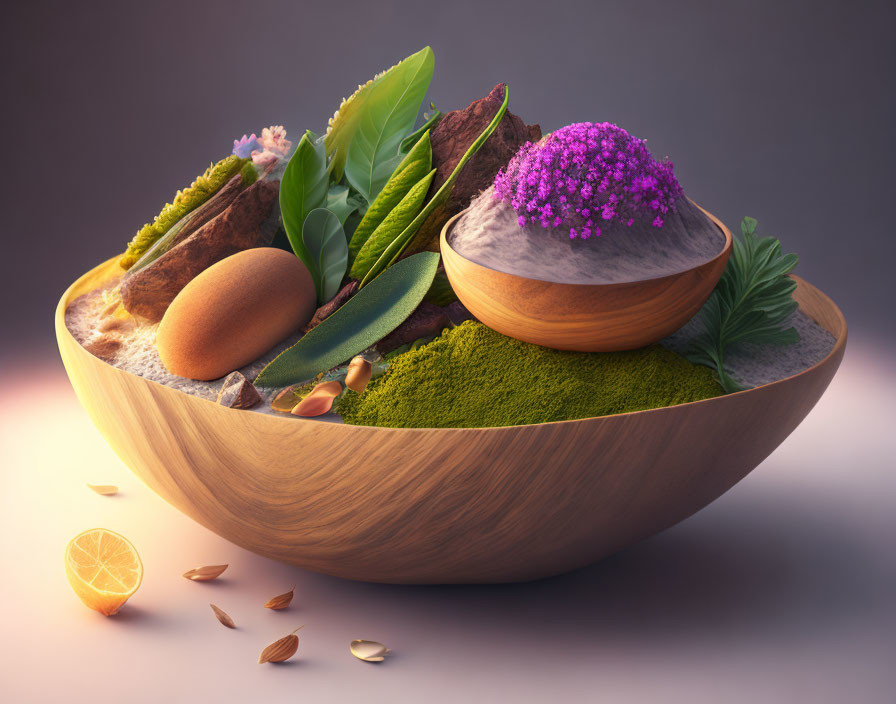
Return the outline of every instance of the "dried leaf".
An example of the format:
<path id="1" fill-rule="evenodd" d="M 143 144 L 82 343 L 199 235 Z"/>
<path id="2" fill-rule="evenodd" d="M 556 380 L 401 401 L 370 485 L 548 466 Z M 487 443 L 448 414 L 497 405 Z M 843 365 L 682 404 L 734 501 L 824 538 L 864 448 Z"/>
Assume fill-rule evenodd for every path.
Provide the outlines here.
<path id="1" fill-rule="evenodd" d="M 236 627 L 234 622 L 232 618 L 225 612 L 217 606 L 211 603 L 210 606 L 218 620 L 222 624 L 228 628 L 235 629 Z"/>
<path id="2" fill-rule="evenodd" d="M 194 581 L 208 581 L 213 580 L 220 576 L 227 568 L 228 564 L 219 565 L 203 566 L 192 569 L 184 573 L 182 576 L 187 579 Z"/>
<path id="3" fill-rule="evenodd" d="M 368 662 L 381 662 L 390 651 L 390 649 L 378 642 L 366 640 L 352 640 L 350 646 L 350 652 L 358 659 Z"/>
<path id="4" fill-rule="evenodd" d="M 264 606 L 269 609 L 278 610 L 287 608 L 290 604 L 294 595 L 295 585 L 291 590 L 287 592 L 271 598 Z"/>
<path id="5" fill-rule="evenodd" d="M 282 662 L 289 659 L 296 653 L 299 643 L 299 639 L 294 632 L 278 640 L 264 648 L 259 657 L 258 663 L 261 664 L 268 662 Z M 301 625 L 296 631 L 303 627 Z"/>
<path id="6" fill-rule="evenodd" d="M 106 496 L 113 495 L 117 494 L 119 490 L 117 486 L 113 485 L 96 485 L 87 483 L 87 487 L 96 493 L 100 495 Z"/>

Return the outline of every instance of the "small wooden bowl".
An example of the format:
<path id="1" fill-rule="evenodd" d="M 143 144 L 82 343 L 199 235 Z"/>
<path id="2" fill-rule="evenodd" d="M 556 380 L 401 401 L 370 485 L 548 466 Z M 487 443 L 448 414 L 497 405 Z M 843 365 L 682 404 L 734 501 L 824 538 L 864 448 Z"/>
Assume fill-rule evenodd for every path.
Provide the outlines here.
<path id="1" fill-rule="evenodd" d="M 605 284 L 577 284 L 559 283 L 524 277 L 495 270 L 470 261 L 456 252 L 447 241 L 451 227 L 466 211 L 461 212 L 446 223 L 440 235 L 440 247 L 446 274 L 458 298 L 481 322 L 510 337 L 551 348 L 581 351 L 615 351 L 635 349 L 657 342 L 679 329 L 698 312 L 708 298 L 723 272 L 732 246 L 732 234 L 720 220 L 701 208 L 719 230 L 725 244 L 714 258 L 696 267 L 674 274 L 632 282 Z"/>
<path id="2" fill-rule="evenodd" d="M 744 392 L 672 407 L 596 418 L 524 426 L 474 429 L 391 429 L 333 424 L 226 408 L 115 368 L 88 353 L 67 330 L 63 315 L 71 300 L 104 282 L 116 271 L 117 257 L 82 277 L 61 297 L 54 322 L 62 359 L 75 390 L 95 424 L 121 459 L 156 493 L 207 528 L 253 552 L 311 570 L 358 580 L 400 583 L 457 583 L 522 581 L 552 575 L 583 566 L 677 523 L 720 496 L 760 463 L 796 428 L 821 396 L 839 366 L 846 344 L 846 323 L 836 304 L 800 278 L 795 297 L 803 311 L 838 338 L 835 347 L 823 361 L 798 375 Z"/>

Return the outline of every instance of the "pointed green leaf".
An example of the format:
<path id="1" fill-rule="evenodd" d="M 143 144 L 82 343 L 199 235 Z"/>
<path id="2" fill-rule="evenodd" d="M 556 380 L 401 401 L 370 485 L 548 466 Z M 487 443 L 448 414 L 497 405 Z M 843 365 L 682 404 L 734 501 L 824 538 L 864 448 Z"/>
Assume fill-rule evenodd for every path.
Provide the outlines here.
<path id="1" fill-rule="evenodd" d="M 509 86 L 505 86 L 505 95 L 501 106 L 490 123 L 471 145 L 465 153 L 449 177 L 418 215 L 392 243 L 383 253 L 361 282 L 360 287 L 365 286 L 388 267 L 395 262 L 404 250 L 412 241 L 417 232 L 424 222 L 439 208 L 443 208 L 461 171 L 467 163 L 491 135 L 505 115 L 509 101 Z"/>
<path id="2" fill-rule="evenodd" d="M 325 203 L 329 177 L 322 143 L 316 141 L 315 135 L 311 131 L 306 131 L 287 165 L 281 180 L 279 198 L 283 225 L 294 252 L 306 265 L 310 271 L 317 266 L 311 258 L 302 240 L 302 227 L 309 212 Z"/>
<path id="3" fill-rule="evenodd" d="M 339 218 L 335 213 L 323 208 L 316 208 L 308 214 L 303 225 L 302 236 L 303 243 L 311 261 L 314 262 L 314 269 L 309 267 L 315 284 L 319 304 L 325 303 L 334 297 L 339 289 L 347 267 L 348 255 L 347 243 Z"/>
<path id="4" fill-rule="evenodd" d="M 424 114 L 425 121 L 423 125 L 402 140 L 399 150 L 400 154 L 407 154 L 424 134 L 431 131 L 442 119 L 443 113 L 436 109 L 434 105 L 430 103 L 432 111 Z"/>
<path id="5" fill-rule="evenodd" d="M 431 170 L 432 154 L 429 132 L 427 130 L 420 138 L 411 150 L 400 163 L 381 192 L 370 206 L 352 236 L 349 247 L 351 257 L 355 257 L 370 236 L 415 185 Z"/>
<path id="6" fill-rule="evenodd" d="M 417 216 L 421 209 L 425 200 L 436 171 L 432 170 L 412 187 L 401 201 L 391 211 L 371 235 L 358 253 L 351 268 L 351 277 L 357 279 L 363 279 L 370 269 L 396 237 L 402 233 L 410 222 Z"/>
<path id="7" fill-rule="evenodd" d="M 358 293 L 334 313 L 300 339 L 297 343 L 276 357 L 257 377 L 255 384 L 262 387 L 281 387 L 309 379 L 348 360 L 371 346 L 390 333 L 408 317 L 419 304 L 430 287 L 440 260 L 439 253 L 424 252 L 401 261 L 370 285 Z"/>
<path id="8" fill-rule="evenodd" d="M 404 136 L 412 130 L 433 74 L 434 58 L 432 50 L 427 47 L 404 61 L 376 80 L 366 93 L 362 112 L 350 144 L 345 165 L 345 174 L 350 184 L 364 196 L 368 203 L 372 203 L 392 174 L 401 159 L 399 147 Z"/>

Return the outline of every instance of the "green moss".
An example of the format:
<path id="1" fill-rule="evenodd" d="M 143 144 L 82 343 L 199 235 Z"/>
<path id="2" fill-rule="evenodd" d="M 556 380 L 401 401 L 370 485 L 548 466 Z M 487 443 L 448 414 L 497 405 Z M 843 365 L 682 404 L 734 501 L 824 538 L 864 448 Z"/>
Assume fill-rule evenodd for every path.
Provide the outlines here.
<path id="1" fill-rule="evenodd" d="M 128 269 L 160 238 L 185 215 L 204 203 L 236 174 L 242 172 L 244 186 L 258 175 L 244 168 L 251 160 L 239 158 L 235 155 L 231 155 L 212 165 L 187 188 L 177 192 L 172 202 L 165 205 L 154 221 L 143 226 L 129 243 L 126 251 L 119 261 L 122 268 Z"/>
<path id="2" fill-rule="evenodd" d="M 600 416 L 663 407 L 722 395 L 723 391 L 708 368 L 696 365 L 658 345 L 627 352 L 605 353 L 563 352 L 521 342 L 500 334 L 473 320 L 445 332 L 429 344 L 394 358 L 387 374 L 371 383 L 363 395 L 348 391 L 338 402 L 337 410 L 348 424 L 390 427 L 489 427 L 528 424 Z"/>

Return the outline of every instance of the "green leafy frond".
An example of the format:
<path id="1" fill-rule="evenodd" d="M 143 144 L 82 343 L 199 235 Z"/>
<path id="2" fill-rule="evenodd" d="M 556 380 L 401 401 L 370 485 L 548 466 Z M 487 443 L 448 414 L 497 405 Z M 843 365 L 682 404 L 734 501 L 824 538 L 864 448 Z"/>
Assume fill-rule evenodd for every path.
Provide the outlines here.
<path id="1" fill-rule="evenodd" d="M 731 346 L 739 343 L 770 344 L 782 345 L 796 343 L 800 337 L 794 328 L 783 326 L 797 308 L 797 304 L 791 297 L 797 283 L 788 276 L 797 264 L 797 255 L 782 253 L 780 242 L 774 237 L 757 237 L 755 233 L 757 221 L 746 216 L 741 224 L 742 238 L 734 237 L 731 254 L 725 270 L 713 293 L 699 314 L 704 328 L 687 355 L 692 362 L 715 368 L 721 384 L 727 393 L 742 390 L 726 371 L 724 366 L 726 353 Z"/>

